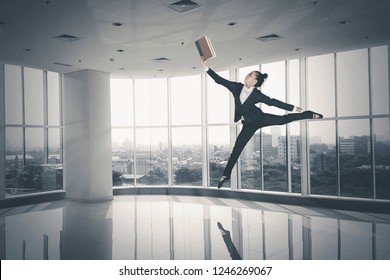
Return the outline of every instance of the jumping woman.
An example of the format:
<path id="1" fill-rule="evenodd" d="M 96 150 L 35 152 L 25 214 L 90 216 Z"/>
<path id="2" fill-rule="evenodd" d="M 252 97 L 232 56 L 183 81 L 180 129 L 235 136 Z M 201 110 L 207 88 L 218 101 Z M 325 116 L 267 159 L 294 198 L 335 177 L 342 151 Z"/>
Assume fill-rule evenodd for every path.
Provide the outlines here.
<path id="1" fill-rule="evenodd" d="M 266 73 L 262 73 L 258 71 L 252 71 L 245 76 L 244 84 L 227 80 L 221 77 L 206 65 L 204 58 L 202 56 L 201 63 L 209 76 L 217 83 L 227 88 L 233 95 L 235 105 L 234 122 L 241 121 L 243 125 L 242 129 L 237 138 L 230 157 L 218 184 L 218 188 L 221 188 L 225 181 L 229 180 L 232 170 L 245 146 L 257 130 L 264 127 L 276 125 L 283 125 L 295 121 L 306 119 L 321 119 L 324 115 L 310 111 L 306 111 L 302 112 L 302 108 L 269 97 L 262 93 L 259 88 L 268 76 Z M 275 106 L 284 110 L 298 112 L 284 115 L 275 115 L 263 112 L 260 108 L 255 105 L 259 103 L 264 103 L 270 106 Z"/>

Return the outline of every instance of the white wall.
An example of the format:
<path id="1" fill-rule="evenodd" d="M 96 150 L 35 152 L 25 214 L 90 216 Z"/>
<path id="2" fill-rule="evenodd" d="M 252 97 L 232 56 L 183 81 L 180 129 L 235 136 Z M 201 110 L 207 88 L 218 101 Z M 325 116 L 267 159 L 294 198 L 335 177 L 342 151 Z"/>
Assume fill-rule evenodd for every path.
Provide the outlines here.
<path id="1" fill-rule="evenodd" d="M 112 199 L 112 172 L 111 149 L 111 123 L 110 100 L 110 77 L 109 73 L 90 70 L 83 70 L 64 75 L 63 87 L 64 115 L 64 184 L 66 191 L 66 197 L 70 199 L 91 202 L 107 200 Z"/>

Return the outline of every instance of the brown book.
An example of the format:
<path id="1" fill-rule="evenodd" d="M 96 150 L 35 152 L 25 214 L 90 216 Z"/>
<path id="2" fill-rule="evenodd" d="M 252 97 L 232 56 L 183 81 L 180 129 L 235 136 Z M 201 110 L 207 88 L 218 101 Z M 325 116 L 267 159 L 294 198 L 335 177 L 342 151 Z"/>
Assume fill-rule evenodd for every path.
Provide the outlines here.
<path id="1" fill-rule="evenodd" d="M 205 36 L 195 41 L 195 44 L 201 57 L 204 57 L 205 60 L 216 57 L 216 55 L 210 40 L 207 36 Z"/>

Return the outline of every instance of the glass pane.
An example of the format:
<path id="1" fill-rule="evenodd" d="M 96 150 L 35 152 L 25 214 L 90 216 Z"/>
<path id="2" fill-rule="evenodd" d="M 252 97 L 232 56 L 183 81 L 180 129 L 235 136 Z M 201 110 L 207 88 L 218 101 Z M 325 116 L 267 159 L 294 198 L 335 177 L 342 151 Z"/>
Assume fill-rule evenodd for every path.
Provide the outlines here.
<path id="1" fill-rule="evenodd" d="M 61 155 L 61 129 L 57 128 L 51 128 L 49 129 L 48 130 L 48 146 L 49 158 L 49 162 L 56 163 L 60 163 L 62 162 Z M 52 155 L 54 158 L 50 159 Z"/>
<path id="2" fill-rule="evenodd" d="M 135 178 L 134 169 L 134 150 L 133 129 L 112 129 L 112 166 L 113 186 L 123 186 L 134 185 Z"/>
<path id="3" fill-rule="evenodd" d="M 299 60 L 295 59 L 297 60 L 292 60 L 288 61 L 288 71 L 287 75 L 288 82 L 287 80 L 288 90 L 288 103 L 289 103 L 295 106 L 301 106 L 300 95 L 300 71 L 299 64 L 300 66 Z"/>
<path id="4" fill-rule="evenodd" d="M 5 171 L 6 191 L 6 195 L 11 195 L 16 194 L 23 193 L 23 191 L 20 180 L 23 169 L 23 137 L 22 128 L 13 128 L 7 127 L 5 131 Z"/>
<path id="5" fill-rule="evenodd" d="M 337 86 L 338 108 L 338 116 L 346 116 L 369 115 L 369 98 L 368 75 L 368 53 L 366 48 L 361 50 L 350 51 L 337 54 Z"/>
<path id="6" fill-rule="evenodd" d="M 44 132 L 43 128 L 26 128 L 26 161 L 24 167 L 23 165 L 20 174 L 19 183 L 21 188 L 21 192 L 28 193 L 49 190 L 48 186 L 44 184 L 44 178 L 46 173 L 46 169 L 43 163 L 44 163 L 43 132 Z"/>
<path id="7" fill-rule="evenodd" d="M 135 105 L 136 103 L 135 111 L 136 125 L 166 125 L 168 122 L 168 117 L 167 110 L 168 106 L 167 99 L 167 79 L 140 79 L 135 81 Z"/>
<path id="8" fill-rule="evenodd" d="M 265 80 L 261 90 L 264 94 L 270 97 L 281 101 L 286 102 L 286 70 L 285 61 L 280 62 L 265 64 L 261 65 L 261 73 L 268 73 L 268 78 Z M 261 107 L 264 112 L 280 115 L 285 114 L 285 110 L 273 106 L 271 107 L 267 105 L 263 104 L 262 103 Z"/>
<path id="9" fill-rule="evenodd" d="M 340 162 L 340 183 L 341 195 L 343 196 L 364 197 L 362 198 L 373 197 L 372 178 L 371 153 L 371 145 L 369 125 L 369 120 L 348 120 L 348 121 L 339 121 L 339 140 Z"/>
<path id="10" fill-rule="evenodd" d="M 372 104 L 373 114 L 389 114 L 389 79 L 388 66 L 389 62 L 388 57 L 388 47 L 386 46 L 371 48 L 371 76 L 372 98 Z"/>
<path id="11" fill-rule="evenodd" d="M 171 79 L 171 109 L 172 123 L 173 125 L 194 124 L 201 124 L 201 82 L 200 75 L 196 76 L 180 77 Z"/>
<path id="12" fill-rule="evenodd" d="M 229 123 L 229 111 L 230 105 L 229 101 L 231 94 L 226 88 L 220 85 L 216 84 L 212 78 L 207 75 L 207 90 L 206 92 L 208 108 L 207 115 L 208 119 L 208 123 L 212 124 L 219 123 Z M 229 71 L 222 72 L 218 72 L 217 74 L 226 79 L 229 79 Z"/>
<path id="13" fill-rule="evenodd" d="M 379 119 L 373 119 L 373 131 L 375 142 L 374 148 L 375 154 L 375 167 L 376 189 L 376 194 L 377 198 L 382 199 L 390 199 L 390 140 L 390 126 L 388 118 Z"/>
<path id="14" fill-rule="evenodd" d="M 46 189 L 63 189 L 63 168 L 61 154 L 61 129 L 55 128 L 49 128 L 48 131 L 48 163 L 45 167 L 44 178 L 43 178 Z"/>
<path id="15" fill-rule="evenodd" d="M 338 195 L 337 167 L 336 144 L 336 136 L 335 121 L 324 121 L 318 122 L 314 121 L 308 123 L 308 133 L 309 137 L 308 141 L 310 157 L 310 194 L 333 195 Z"/>
<path id="16" fill-rule="evenodd" d="M 258 129 L 254 135 L 247 144 L 241 154 L 239 159 L 240 163 L 241 181 L 241 189 L 261 189 L 262 185 L 261 174 L 261 151 L 260 132 Z"/>
<path id="17" fill-rule="evenodd" d="M 23 105 L 22 96 L 22 73 L 21 67 L 9 65 L 5 65 L 5 124 L 22 124 L 23 120 L 22 119 L 22 103 Z"/>
<path id="18" fill-rule="evenodd" d="M 111 79 L 110 83 L 111 97 L 111 122 L 112 126 L 129 126 L 133 125 L 133 81 L 129 79 Z"/>
<path id="19" fill-rule="evenodd" d="M 26 165 L 39 165 L 44 163 L 44 132 L 43 128 L 26 128 Z"/>
<path id="20" fill-rule="evenodd" d="M 201 131 L 200 127 L 184 127 L 182 128 L 172 128 L 172 171 L 174 178 L 174 184 L 177 185 L 202 186 L 202 160 L 201 137 Z"/>
<path id="21" fill-rule="evenodd" d="M 25 112 L 25 124 L 44 125 L 44 116 L 43 81 L 43 72 L 44 71 L 30 68 L 24 68 L 24 76 Z"/>
<path id="22" fill-rule="evenodd" d="M 289 147 L 291 159 L 291 166 L 290 166 L 292 185 L 292 193 L 301 193 L 301 145 L 300 132 L 301 122 L 294 122 L 289 124 L 288 123 L 289 132 L 290 136 Z M 298 59 L 294 60 L 290 60 L 288 63 L 288 102 L 295 106 L 301 106 L 300 97 L 300 70 L 299 68 L 300 64 Z"/>
<path id="23" fill-rule="evenodd" d="M 230 150 L 229 137 L 229 126 L 208 126 L 208 136 L 209 166 L 210 186 L 217 186 L 220 178 L 226 165 L 231 152 Z M 229 182 L 230 181 L 226 182 L 226 186 L 229 187 Z"/>
<path id="24" fill-rule="evenodd" d="M 263 147 L 264 151 L 263 156 L 264 189 L 271 191 L 280 191 L 284 192 L 288 191 L 287 172 L 287 165 L 286 142 L 286 126 L 274 126 L 270 127 L 266 127 L 262 129 L 263 133 Z"/>
<path id="25" fill-rule="evenodd" d="M 307 60 L 307 109 L 322 113 L 326 117 L 335 117 L 335 89 L 334 66 L 334 55 L 332 54 L 310 57 Z"/>
<path id="26" fill-rule="evenodd" d="M 290 139 L 288 144 L 289 152 L 290 150 L 291 164 L 290 168 L 291 174 L 292 193 L 301 193 L 301 144 L 300 127 L 301 123 L 299 122 L 289 123 L 290 135 Z"/>
<path id="27" fill-rule="evenodd" d="M 60 105 L 61 105 L 60 98 L 60 87 L 59 74 L 57 73 L 51 72 L 47 72 L 48 94 L 48 125 L 50 125 L 57 126 L 61 124 L 60 121 L 60 112 L 61 114 Z"/>
<path id="28" fill-rule="evenodd" d="M 136 130 L 136 163 L 137 185 L 168 185 L 168 128 L 140 128 Z"/>

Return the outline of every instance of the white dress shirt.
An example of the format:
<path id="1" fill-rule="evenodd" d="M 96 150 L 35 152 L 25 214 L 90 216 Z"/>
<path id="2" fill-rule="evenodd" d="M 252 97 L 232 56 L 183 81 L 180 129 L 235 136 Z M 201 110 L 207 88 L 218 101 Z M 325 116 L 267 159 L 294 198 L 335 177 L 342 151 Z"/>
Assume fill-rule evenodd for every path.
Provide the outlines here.
<path id="1" fill-rule="evenodd" d="M 252 87 L 248 88 L 244 85 L 240 94 L 240 98 L 241 104 L 243 104 L 252 92 L 254 89 L 254 87 Z"/>

